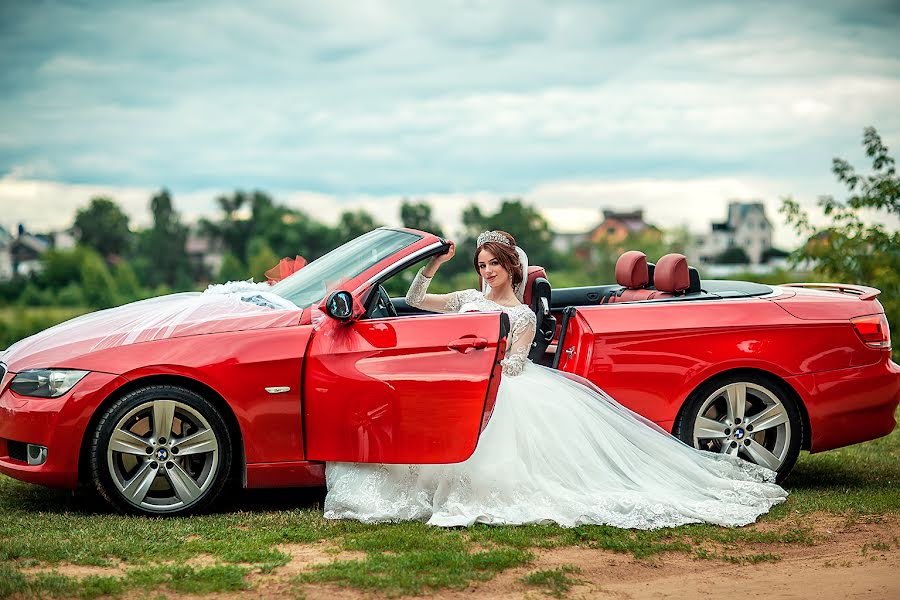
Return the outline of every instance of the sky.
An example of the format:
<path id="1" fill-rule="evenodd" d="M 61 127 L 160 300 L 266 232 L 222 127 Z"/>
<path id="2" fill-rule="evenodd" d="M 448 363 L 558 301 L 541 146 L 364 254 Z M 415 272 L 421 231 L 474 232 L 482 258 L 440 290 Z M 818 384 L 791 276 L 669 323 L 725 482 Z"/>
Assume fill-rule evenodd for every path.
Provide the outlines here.
<path id="1" fill-rule="evenodd" d="M 896 158 L 900 139 L 900 3 L 894 1 L 740 2 L 608 2 L 517 0 L 260 2 L 200 1 L 97 2 L 73 1 L 0 2 L 0 224 L 10 228 L 23 221 L 33 231 L 66 227 L 93 195 L 110 194 L 140 227 L 149 224 L 149 197 L 163 186 L 173 191 L 176 207 L 187 220 L 215 212 L 215 196 L 238 189 L 264 189 L 280 201 L 331 223 L 343 209 L 366 208 L 384 223 L 397 224 L 403 198 L 428 199 L 439 219 L 453 232 L 463 207 L 474 201 L 488 211 L 510 196 L 538 206 L 557 231 L 590 229 L 602 209 L 643 209 L 647 220 L 664 228 L 685 225 L 697 233 L 724 219 L 728 200 L 763 200 L 783 248 L 797 242 L 776 211 L 784 195 L 813 208 L 820 194 L 843 194 L 829 168 L 837 155 L 868 171 L 861 145 L 863 127 L 875 125 Z"/>

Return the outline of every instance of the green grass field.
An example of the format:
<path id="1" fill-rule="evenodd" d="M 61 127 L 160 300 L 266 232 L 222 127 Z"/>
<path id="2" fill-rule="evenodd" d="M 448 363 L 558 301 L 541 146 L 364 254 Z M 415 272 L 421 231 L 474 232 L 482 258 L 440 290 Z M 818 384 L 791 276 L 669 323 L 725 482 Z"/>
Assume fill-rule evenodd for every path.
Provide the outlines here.
<path id="1" fill-rule="evenodd" d="M 93 597 L 132 594 L 151 597 L 253 590 L 262 577 L 275 576 L 291 557 L 286 545 L 308 546 L 332 554 L 334 558 L 285 577 L 285 585 L 302 598 L 304 586 L 326 584 L 396 596 L 446 589 L 464 589 L 508 569 L 531 565 L 536 550 L 572 546 L 613 550 L 645 561 L 660 553 L 675 552 L 702 560 L 722 560 L 743 564 L 780 560 L 780 555 L 771 551 L 772 545 L 815 544 L 818 538 L 806 515 L 827 512 L 854 519 L 864 515 L 897 515 L 900 511 L 900 430 L 869 443 L 817 455 L 803 455 L 785 485 L 792 491 L 789 500 L 762 519 L 764 527 L 732 529 L 700 525 L 646 532 L 591 525 L 568 529 L 552 526 L 498 527 L 478 526 L 467 529 L 439 529 L 416 523 L 371 526 L 352 522 L 328 522 L 321 515 L 322 490 L 233 491 L 213 513 L 189 518 L 162 519 L 112 515 L 89 494 L 49 490 L 0 476 L 0 597 Z M 561 596 L 579 579 L 576 567 L 535 571 L 520 581 L 548 595 Z M 72 565 L 111 567 L 108 574 L 73 575 L 56 572 Z"/>

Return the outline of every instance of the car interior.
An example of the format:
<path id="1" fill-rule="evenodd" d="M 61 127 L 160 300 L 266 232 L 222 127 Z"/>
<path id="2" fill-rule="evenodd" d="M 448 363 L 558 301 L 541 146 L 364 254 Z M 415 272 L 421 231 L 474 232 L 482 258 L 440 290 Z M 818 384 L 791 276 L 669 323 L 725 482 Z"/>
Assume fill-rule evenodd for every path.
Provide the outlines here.
<path id="1" fill-rule="evenodd" d="M 631 250 L 622 254 L 616 262 L 616 283 L 553 290 L 545 269 L 540 266 L 529 266 L 523 302 L 530 306 L 537 317 L 537 332 L 529 357 L 533 362 L 556 368 L 560 360 L 561 336 L 565 335 L 568 321 L 578 307 L 600 306 L 624 303 L 642 303 L 676 302 L 762 296 L 773 292 L 772 288 L 766 285 L 743 281 L 709 280 L 701 281 L 698 269 L 689 266 L 686 256 L 677 253 L 667 254 L 654 263 L 649 263 L 643 251 Z M 423 314 L 427 312 L 407 305 L 404 298 L 391 298 L 382 284 L 399 273 L 399 269 L 388 274 L 373 290 L 365 301 L 367 319 Z"/>

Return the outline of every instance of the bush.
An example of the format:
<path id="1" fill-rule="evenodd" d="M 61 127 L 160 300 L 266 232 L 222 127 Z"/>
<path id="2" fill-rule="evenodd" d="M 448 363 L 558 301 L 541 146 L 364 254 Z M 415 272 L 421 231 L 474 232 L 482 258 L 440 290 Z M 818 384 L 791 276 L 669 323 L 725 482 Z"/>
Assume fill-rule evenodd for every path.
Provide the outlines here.
<path id="1" fill-rule="evenodd" d="M 65 307 L 77 307 L 84 306 L 86 302 L 84 296 L 81 286 L 77 283 L 70 283 L 58 291 L 56 295 L 56 304 Z"/>
<path id="2" fill-rule="evenodd" d="M 118 304 L 119 297 L 115 282 L 102 259 L 96 255 L 92 255 L 85 258 L 81 266 L 81 280 L 84 297 L 89 306 L 96 308 L 108 308 Z"/>

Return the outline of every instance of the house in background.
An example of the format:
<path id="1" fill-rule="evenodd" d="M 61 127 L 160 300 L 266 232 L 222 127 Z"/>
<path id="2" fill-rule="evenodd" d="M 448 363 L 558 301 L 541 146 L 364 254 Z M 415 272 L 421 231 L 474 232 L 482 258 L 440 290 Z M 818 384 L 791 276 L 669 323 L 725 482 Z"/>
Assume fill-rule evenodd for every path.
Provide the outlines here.
<path id="1" fill-rule="evenodd" d="M 729 202 L 726 222 L 712 223 L 710 233 L 696 237 L 692 251 L 692 262 L 699 262 L 709 264 L 716 264 L 728 249 L 739 248 L 744 251 L 752 265 L 762 264 L 766 259 L 767 253 L 772 247 L 773 227 L 767 216 L 763 202 Z"/>
<path id="2" fill-rule="evenodd" d="M 217 240 L 208 235 L 197 230 L 191 229 L 186 240 L 185 249 L 190 261 L 192 270 L 196 278 L 202 281 L 209 281 L 215 278 L 219 272 L 224 258 L 224 248 L 221 240 Z"/>
<path id="3" fill-rule="evenodd" d="M 618 212 L 610 210 L 602 210 L 602 220 L 597 224 L 587 231 L 578 233 L 555 233 L 552 244 L 557 251 L 566 253 L 574 252 L 582 258 L 588 258 L 590 254 L 590 249 L 599 244 L 604 243 L 614 245 L 623 242 L 630 236 L 646 234 L 657 237 L 661 237 L 662 231 L 644 220 L 642 208 L 628 212 Z"/>
<path id="4" fill-rule="evenodd" d="M 6 280 L 16 276 L 27 276 L 33 273 L 39 272 L 42 267 L 41 256 L 52 247 L 63 250 L 74 248 L 76 244 L 74 236 L 68 231 L 55 232 L 48 234 L 32 234 L 27 232 L 23 224 L 19 224 L 17 237 L 12 237 L 4 228 L 0 234 L 0 267 L 0 280 Z M 4 246 L 4 232 L 10 238 Z"/>
<path id="5" fill-rule="evenodd" d="M 12 267 L 12 274 L 20 276 L 26 276 L 39 271 L 41 267 L 40 256 L 51 247 L 51 240 L 44 236 L 32 235 L 25 230 L 24 225 L 19 224 L 17 237 L 12 242 L 10 248 Z"/>
<path id="6" fill-rule="evenodd" d="M 595 244 L 603 242 L 615 244 L 625 241 L 628 237 L 646 234 L 657 236 L 661 236 L 662 232 L 655 226 L 647 223 L 643 217 L 643 209 L 629 212 L 617 212 L 609 210 L 603 210 L 603 221 L 590 232 L 590 241 Z"/>

